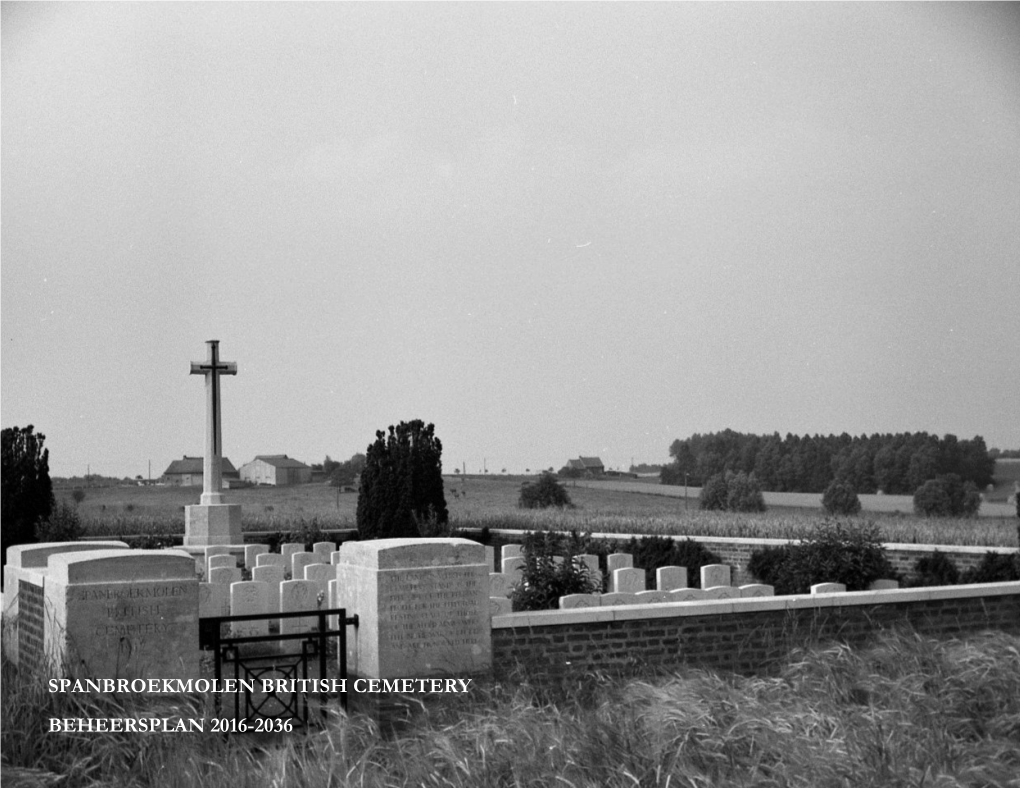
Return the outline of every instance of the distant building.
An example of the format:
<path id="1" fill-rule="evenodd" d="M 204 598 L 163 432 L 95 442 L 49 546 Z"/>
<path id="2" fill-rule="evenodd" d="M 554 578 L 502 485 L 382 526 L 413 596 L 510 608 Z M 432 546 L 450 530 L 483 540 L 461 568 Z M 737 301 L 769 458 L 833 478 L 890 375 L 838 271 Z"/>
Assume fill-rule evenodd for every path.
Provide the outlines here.
<path id="1" fill-rule="evenodd" d="M 311 467 L 286 455 L 258 455 L 254 460 L 241 466 L 239 473 L 242 480 L 255 484 L 283 486 L 310 483 L 312 479 L 312 471 Z"/>
<path id="2" fill-rule="evenodd" d="M 597 476 L 605 473 L 605 468 L 600 458 L 596 457 L 580 457 L 577 459 L 569 459 L 565 468 L 571 475 L 582 476 Z"/>
<path id="3" fill-rule="evenodd" d="M 172 461 L 161 477 L 161 482 L 171 486 L 202 487 L 204 478 L 204 457 L 189 457 L 185 455 L 183 459 Z M 227 457 L 222 457 L 221 462 L 221 473 L 224 487 L 228 487 L 231 480 L 237 480 L 239 476 L 238 472 Z"/>

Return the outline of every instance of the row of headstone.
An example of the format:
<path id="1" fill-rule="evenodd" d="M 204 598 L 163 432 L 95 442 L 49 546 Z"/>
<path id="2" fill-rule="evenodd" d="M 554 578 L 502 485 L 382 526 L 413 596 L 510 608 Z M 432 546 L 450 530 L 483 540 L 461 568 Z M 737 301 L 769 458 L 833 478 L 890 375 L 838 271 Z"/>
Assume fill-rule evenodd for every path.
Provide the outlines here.
<path id="1" fill-rule="evenodd" d="M 289 573 L 291 579 L 301 579 L 304 575 L 304 567 L 313 564 L 327 564 L 335 563 L 334 555 L 337 551 L 337 544 L 332 542 L 316 542 L 311 551 L 306 551 L 303 543 L 283 543 L 279 553 L 271 553 L 267 544 L 250 544 L 240 547 L 221 545 L 209 546 L 205 548 L 204 576 L 208 582 L 231 583 L 243 579 L 232 572 L 214 574 L 214 570 L 221 569 L 240 570 L 241 566 L 250 572 L 260 565 L 275 565 Z M 243 556 L 239 555 L 243 548 Z"/>

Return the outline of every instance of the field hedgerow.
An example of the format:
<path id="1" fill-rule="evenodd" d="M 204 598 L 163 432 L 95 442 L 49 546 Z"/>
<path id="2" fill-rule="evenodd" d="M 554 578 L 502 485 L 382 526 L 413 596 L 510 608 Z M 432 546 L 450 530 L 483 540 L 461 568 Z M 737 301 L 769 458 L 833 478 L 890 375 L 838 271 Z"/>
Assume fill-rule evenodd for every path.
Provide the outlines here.
<path id="1" fill-rule="evenodd" d="M 48 693 L 5 667 L 2 708 L 4 773 L 24 766 L 64 776 L 64 786 L 283 786 L 327 788 L 354 786 L 442 786 L 492 788 L 527 786 L 682 786 L 801 786 L 813 788 L 884 788 L 888 786 L 1020 786 L 1020 636 L 988 633 L 962 640 L 938 640 L 903 632 L 887 632 L 865 649 L 835 645 L 796 652 L 776 676 L 742 677 L 692 670 L 622 681 L 596 675 L 577 676 L 571 685 L 545 689 L 526 681 L 487 684 L 465 701 L 425 712 L 402 731 L 385 736 L 364 717 L 334 714 L 322 731 L 261 742 L 240 735 L 226 740 L 213 736 L 147 734 L 63 735 L 44 732 L 48 716 L 111 716 L 120 710 L 113 702 Z"/>

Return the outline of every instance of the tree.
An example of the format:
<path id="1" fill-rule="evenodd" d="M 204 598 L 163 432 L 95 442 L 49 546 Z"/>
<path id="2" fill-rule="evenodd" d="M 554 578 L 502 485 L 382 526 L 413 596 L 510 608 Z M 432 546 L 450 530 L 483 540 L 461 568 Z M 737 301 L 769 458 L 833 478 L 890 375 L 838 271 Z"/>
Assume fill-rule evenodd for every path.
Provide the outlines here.
<path id="1" fill-rule="evenodd" d="M 726 509 L 728 490 L 726 480 L 723 474 L 719 473 L 708 478 L 701 490 L 700 497 L 700 509 L 712 511 L 721 511 Z"/>
<path id="2" fill-rule="evenodd" d="M 976 515 L 980 507 L 981 497 L 975 484 L 971 481 L 963 482 L 957 474 L 945 474 L 929 480 L 920 486 L 915 493 L 913 501 L 915 513 L 929 517 L 970 517 Z"/>
<path id="3" fill-rule="evenodd" d="M 522 484 L 518 505 L 523 508 L 573 507 L 570 497 L 565 487 L 558 482 L 554 474 L 547 472 L 543 472 L 537 482 Z"/>
<path id="4" fill-rule="evenodd" d="M 766 507 L 761 489 L 753 473 L 749 474 L 741 472 L 735 474 L 727 472 L 726 477 L 726 507 L 729 511 L 742 512 L 766 512 Z"/>
<path id="5" fill-rule="evenodd" d="M 2 481 L 0 491 L 2 527 L 0 534 L 2 561 L 6 564 L 6 551 L 9 546 L 35 542 L 34 529 L 38 523 L 48 519 L 53 511 L 54 499 L 48 465 L 48 450 L 44 448 L 45 435 L 34 432 L 34 427 L 30 425 L 24 428 L 13 427 L 2 429 Z"/>
<path id="6" fill-rule="evenodd" d="M 840 480 L 835 480 L 826 487 L 822 497 L 822 504 L 825 511 L 831 515 L 857 515 L 861 509 L 861 504 L 856 491 L 850 483 Z"/>
<path id="7" fill-rule="evenodd" d="M 388 427 L 388 434 L 377 430 L 375 442 L 367 448 L 365 467 L 361 473 L 356 518 L 360 539 L 418 537 L 421 533 L 418 522 L 427 522 L 435 526 L 445 526 L 449 519 L 443 484 L 441 465 L 442 444 L 435 435 L 433 423 L 426 425 L 420 419 Z"/>

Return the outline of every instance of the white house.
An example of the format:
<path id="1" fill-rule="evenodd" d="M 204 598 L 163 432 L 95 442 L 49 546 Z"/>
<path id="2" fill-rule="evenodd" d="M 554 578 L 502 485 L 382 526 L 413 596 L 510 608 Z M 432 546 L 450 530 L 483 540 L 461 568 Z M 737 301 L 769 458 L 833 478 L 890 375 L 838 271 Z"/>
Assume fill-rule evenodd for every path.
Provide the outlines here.
<path id="1" fill-rule="evenodd" d="M 312 479 L 312 471 L 311 467 L 285 455 L 258 455 L 254 460 L 241 466 L 239 470 L 241 480 L 256 484 L 261 484 L 281 486 L 310 483 Z"/>

